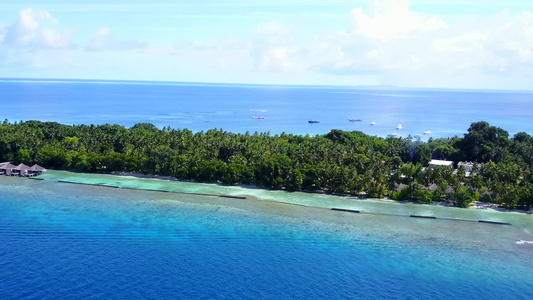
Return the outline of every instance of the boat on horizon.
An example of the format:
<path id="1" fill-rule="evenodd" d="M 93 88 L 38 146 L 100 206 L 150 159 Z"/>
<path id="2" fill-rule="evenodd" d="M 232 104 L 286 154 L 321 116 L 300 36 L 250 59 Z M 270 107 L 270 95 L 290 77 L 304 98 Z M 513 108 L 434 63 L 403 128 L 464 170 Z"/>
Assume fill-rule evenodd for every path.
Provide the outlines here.
<path id="1" fill-rule="evenodd" d="M 422 133 L 426 134 L 431 134 L 431 131 L 429 130 L 427 130 Z"/>
<path id="2" fill-rule="evenodd" d="M 253 119 L 264 119 L 264 117 L 262 116 L 253 116 Z"/>
<path id="3" fill-rule="evenodd" d="M 403 129 L 403 128 L 402 124 L 398 124 L 396 127 L 397 130 Z"/>
<path id="4" fill-rule="evenodd" d="M 377 123 L 373 121 L 369 124 L 371 125 L 375 125 Z"/>
<path id="5" fill-rule="evenodd" d="M 317 120 L 314 120 L 312 119 L 307 122 L 309 123 L 321 123 Z"/>
<path id="6" fill-rule="evenodd" d="M 353 117 L 348 119 L 350 123 L 351 122 L 361 122 L 362 120 L 361 119 L 357 119 Z"/>

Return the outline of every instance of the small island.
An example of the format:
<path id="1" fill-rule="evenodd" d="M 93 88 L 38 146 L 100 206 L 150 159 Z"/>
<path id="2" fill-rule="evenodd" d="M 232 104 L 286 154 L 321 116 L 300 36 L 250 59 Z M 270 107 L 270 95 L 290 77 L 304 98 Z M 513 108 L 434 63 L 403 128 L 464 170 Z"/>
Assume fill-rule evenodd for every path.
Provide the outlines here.
<path id="1" fill-rule="evenodd" d="M 482 121 L 472 123 L 464 137 L 432 139 L 425 143 L 411 137 L 403 138 L 370 136 L 358 131 L 331 130 L 328 134 L 311 137 L 291 134 L 245 133 L 231 133 L 216 129 L 194 133 L 186 129 L 158 128 L 152 124 L 140 123 L 128 128 L 118 125 L 64 125 L 53 122 L 27 121 L 12 124 L 6 119 L 0 127 L 0 162 L 30 165 L 38 164 L 48 168 L 94 173 L 130 172 L 173 177 L 184 180 L 210 183 L 256 185 L 262 188 L 352 195 L 429 203 L 436 202 L 465 207 L 478 200 L 506 208 L 529 210 L 533 207 L 533 137 L 522 132 L 510 138 L 508 132 Z"/>

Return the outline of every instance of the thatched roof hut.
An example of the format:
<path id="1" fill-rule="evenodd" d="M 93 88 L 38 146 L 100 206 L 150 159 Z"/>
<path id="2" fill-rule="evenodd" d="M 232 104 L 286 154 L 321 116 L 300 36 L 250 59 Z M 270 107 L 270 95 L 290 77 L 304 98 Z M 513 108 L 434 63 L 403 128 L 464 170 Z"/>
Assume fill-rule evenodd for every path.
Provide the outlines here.
<path id="1" fill-rule="evenodd" d="M 0 164 L 0 174 L 11 174 L 12 170 L 17 167 L 16 166 L 8 162 L 7 162 Z"/>
<path id="2" fill-rule="evenodd" d="M 27 174 L 30 167 L 22 163 L 21 163 L 12 170 L 12 174 L 16 174 L 25 175 Z"/>
<path id="3" fill-rule="evenodd" d="M 30 169 L 30 167 L 22 163 L 20 164 L 13 169 L 15 171 L 26 171 Z"/>
<path id="4" fill-rule="evenodd" d="M 405 187 L 405 185 L 401 183 L 397 185 L 396 186 L 394 190 L 396 191 L 400 191 L 404 189 Z"/>
<path id="5" fill-rule="evenodd" d="M 454 193 L 454 188 L 450 187 L 448 187 L 444 192 L 444 194 L 448 195 Z"/>
<path id="6" fill-rule="evenodd" d="M 484 190 L 486 191 L 479 192 L 479 194 L 480 198 L 486 195 L 491 196 L 493 195 L 493 191 L 491 190 Z"/>
<path id="7" fill-rule="evenodd" d="M 38 173 L 45 172 L 46 170 L 45 168 L 40 166 L 36 164 L 35 164 L 27 170 L 32 173 Z"/>
<path id="8" fill-rule="evenodd" d="M 434 191 L 437 190 L 438 186 L 437 188 L 437 185 L 434 183 L 430 185 L 425 187 L 426 190 Z"/>
<path id="9" fill-rule="evenodd" d="M 17 167 L 9 162 L 5 162 L 0 164 L 0 170 L 11 170 L 15 168 L 15 167 Z"/>

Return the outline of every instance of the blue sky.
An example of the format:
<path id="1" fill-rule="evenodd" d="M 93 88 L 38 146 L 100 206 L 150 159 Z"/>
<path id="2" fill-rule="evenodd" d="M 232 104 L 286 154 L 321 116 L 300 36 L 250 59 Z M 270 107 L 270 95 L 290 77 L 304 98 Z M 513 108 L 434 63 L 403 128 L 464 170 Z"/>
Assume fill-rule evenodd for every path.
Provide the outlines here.
<path id="1" fill-rule="evenodd" d="M 106 79 L 277 84 L 370 85 L 394 85 L 408 87 L 470 88 L 479 89 L 532 89 L 529 82 L 533 82 L 533 0 L 492 1 L 488 0 L 428 0 L 424 1 L 392 0 L 349 1 L 341 0 L 321 1 L 317 0 L 209 1 L 166 1 L 160 0 L 146 1 L 60 0 L 40 1 L 3 1 L 0 12 L 0 77 Z"/>

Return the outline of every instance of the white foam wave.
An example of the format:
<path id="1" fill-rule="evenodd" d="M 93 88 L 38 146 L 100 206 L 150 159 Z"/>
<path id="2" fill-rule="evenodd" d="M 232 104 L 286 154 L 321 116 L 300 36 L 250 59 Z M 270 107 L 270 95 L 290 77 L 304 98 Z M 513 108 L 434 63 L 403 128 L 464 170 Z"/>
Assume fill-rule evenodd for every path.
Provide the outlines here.
<path id="1" fill-rule="evenodd" d="M 520 245 L 529 244 L 533 244 L 533 241 L 519 240 L 520 241 L 516 241 L 516 244 Z"/>

